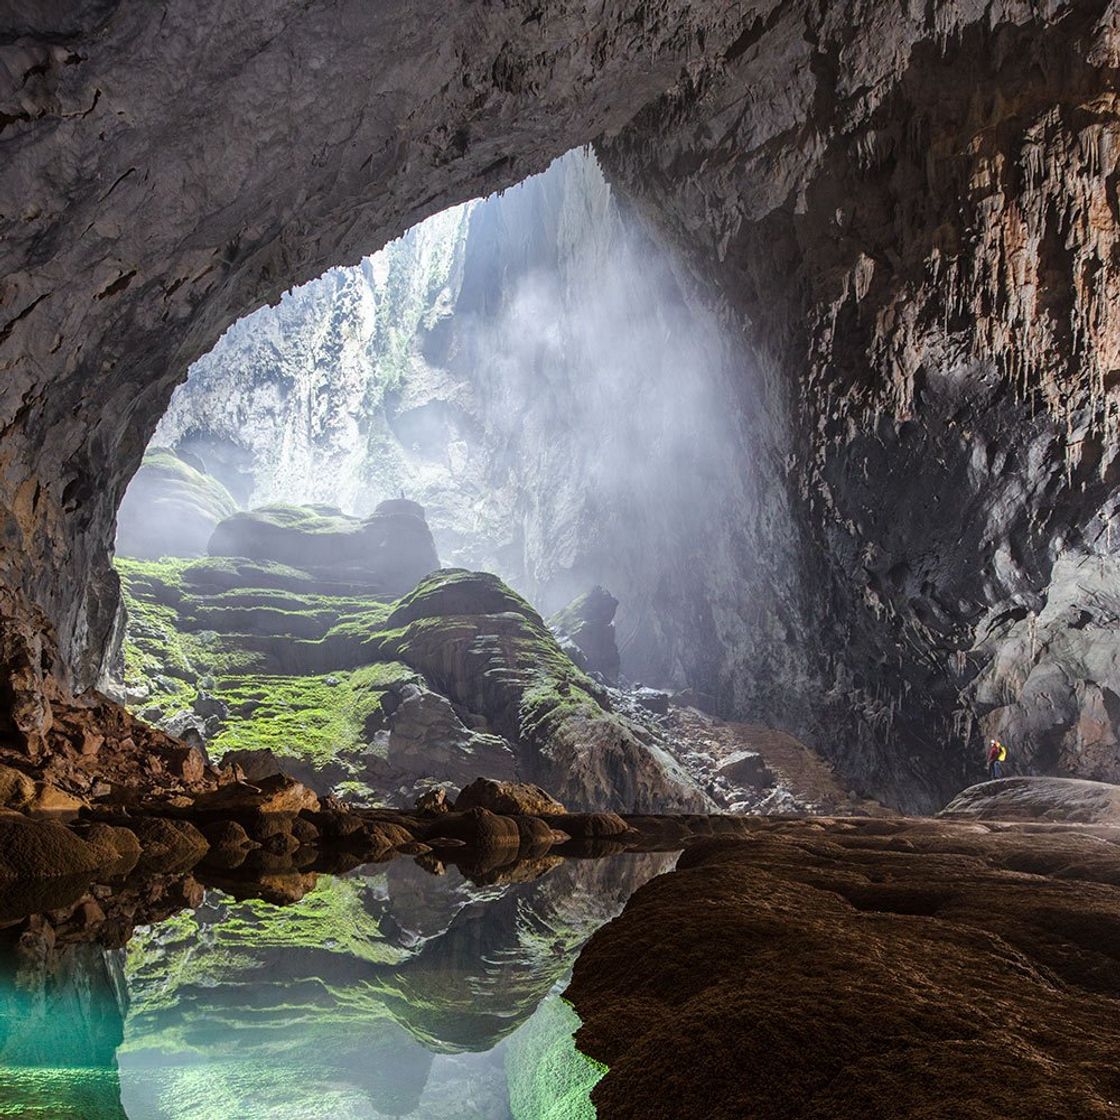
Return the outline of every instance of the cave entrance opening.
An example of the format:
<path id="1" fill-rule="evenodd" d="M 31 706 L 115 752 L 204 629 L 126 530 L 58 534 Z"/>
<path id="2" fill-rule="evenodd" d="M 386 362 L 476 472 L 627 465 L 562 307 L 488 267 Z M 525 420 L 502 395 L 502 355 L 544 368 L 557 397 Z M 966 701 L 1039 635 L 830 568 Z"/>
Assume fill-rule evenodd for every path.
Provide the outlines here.
<path id="1" fill-rule="evenodd" d="M 583 606 L 612 621 L 624 675 L 658 685 L 688 686 L 685 649 L 703 643 L 695 629 L 722 517 L 743 504 L 742 441 L 728 398 L 732 350 L 716 319 L 682 280 L 682 266 L 610 189 L 591 150 L 579 148 L 513 189 L 440 212 L 355 266 L 336 268 L 235 323 L 175 393 L 119 510 L 116 551 L 131 621 L 112 671 L 125 702 L 172 732 L 211 738 L 227 711 L 196 712 L 197 699 L 253 658 L 230 637 L 249 629 L 250 646 L 280 627 L 310 641 L 329 631 L 329 608 L 316 614 L 279 575 L 266 596 L 237 593 L 232 575 L 207 574 L 212 586 L 187 589 L 219 597 L 176 629 L 161 585 L 182 588 L 183 566 L 214 551 L 301 567 L 299 554 L 276 550 L 275 537 L 305 531 L 310 542 L 380 511 L 422 513 L 432 538 L 418 532 L 394 593 L 436 564 L 497 573 L 548 617 L 599 586 L 609 591 Z M 297 711 L 317 710 L 325 737 L 338 732 L 328 703 L 295 685 L 285 702 Z M 607 650 L 607 676 L 617 680 L 619 655 Z"/>

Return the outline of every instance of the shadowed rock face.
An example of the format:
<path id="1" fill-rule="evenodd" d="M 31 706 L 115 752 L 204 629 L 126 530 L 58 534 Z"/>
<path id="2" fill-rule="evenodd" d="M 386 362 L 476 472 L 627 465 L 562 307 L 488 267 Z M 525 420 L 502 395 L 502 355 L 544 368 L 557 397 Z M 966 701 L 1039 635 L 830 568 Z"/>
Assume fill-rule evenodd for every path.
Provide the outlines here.
<path id="1" fill-rule="evenodd" d="M 990 618 L 1043 608 L 1054 557 L 1111 554 L 1109 495 L 1115 480 L 1116 212 L 1107 188 L 1116 163 L 1114 89 L 1120 41 L 1104 0 L 1069 0 L 1042 21 L 1027 4 L 621 3 L 605 14 L 576 5 L 420 8 L 344 0 L 309 10 L 288 0 L 205 9 L 180 1 L 132 7 L 101 0 L 66 10 L 23 3 L 3 25 L 0 367 L 6 372 L 0 392 L 0 619 L 15 731 L 35 735 L 49 717 L 37 681 L 46 672 L 91 684 L 106 648 L 118 594 L 107 560 L 115 508 L 176 381 L 236 316 L 335 263 L 351 261 L 441 206 L 514 182 L 566 149 L 593 139 L 609 176 L 663 234 L 687 247 L 703 290 L 753 347 L 740 402 L 751 401 L 751 464 L 759 482 L 697 601 L 678 608 L 710 621 L 711 643 L 689 672 L 730 709 L 807 734 L 865 788 L 910 806 L 932 804 L 981 764 L 964 755 L 971 719 L 992 705 L 967 691 L 993 654 L 977 628 Z M 1072 690 L 1064 729 L 1108 741 L 1112 721 L 1104 690 Z M 1004 737 L 1014 737 L 1020 699 L 1014 677 L 998 700 Z M 668 571 L 689 561 L 659 540 Z"/>

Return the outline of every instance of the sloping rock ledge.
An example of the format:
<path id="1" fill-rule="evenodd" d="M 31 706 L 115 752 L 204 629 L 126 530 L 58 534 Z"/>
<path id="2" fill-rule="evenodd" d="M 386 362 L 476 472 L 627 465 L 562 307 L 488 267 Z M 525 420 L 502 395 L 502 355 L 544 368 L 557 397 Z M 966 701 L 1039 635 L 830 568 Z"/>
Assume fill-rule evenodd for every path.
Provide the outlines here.
<path id="1" fill-rule="evenodd" d="M 910 820 L 754 819 L 748 837 L 702 841 L 685 851 L 675 872 L 652 881 L 634 895 L 622 916 L 599 931 L 579 957 L 568 993 L 584 1023 L 576 1039 L 581 1051 L 610 1066 L 592 1095 L 600 1120 L 657 1116 L 723 1118 L 921 1117 L 925 1120 L 1039 1116 L 1114 1118 L 1120 1095 L 1114 1028 L 1120 985 L 1120 830 L 1114 827 Z"/>

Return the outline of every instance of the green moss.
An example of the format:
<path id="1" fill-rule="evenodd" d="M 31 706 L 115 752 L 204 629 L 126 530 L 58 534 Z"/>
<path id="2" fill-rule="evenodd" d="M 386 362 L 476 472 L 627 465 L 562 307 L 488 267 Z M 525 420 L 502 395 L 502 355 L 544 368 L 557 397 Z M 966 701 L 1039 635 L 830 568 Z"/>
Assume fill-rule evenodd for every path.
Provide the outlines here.
<path id="1" fill-rule="evenodd" d="M 276 503 L 247 511 L 236 513 L 238 519 L 274 525 L 309 534 L 351 532 L 361 523 L 359 519 L 347 516 L 332 508 L 321 506 L 299 506 L 280 503 Z"/>
<path id="2" fill-rule="evenodd" d="M 151 447 L 145 453 L 137 478 L 142 486 L 147 477 L 159 483 L 162 503 L 169 501 L 190 507 L 217 520 L 227 517 L 236 512 L 237 504 L 224 485 L 214 478 L 200 472 L 182 459 L 171 448 Z"/>
<path id="3" fill-rule="evenodd" d="M 355 762 L 353 756 L 370 751 L 364 729 L 367 721 L 380 707 L 382 697 L 391 685 L 415 679 L 417 674 L 401 663 L 369 665 L 351 672 L 341 671 L 320 676 L 268 676 L 224 677 L 217 682 L 214 693 L 229 705 L 233 718 L 209 746 L 214 756 L 221 757 L 226 751 L 238 749 L 271 749 L 277 756 L 297 759 L 319 767 Z"/>

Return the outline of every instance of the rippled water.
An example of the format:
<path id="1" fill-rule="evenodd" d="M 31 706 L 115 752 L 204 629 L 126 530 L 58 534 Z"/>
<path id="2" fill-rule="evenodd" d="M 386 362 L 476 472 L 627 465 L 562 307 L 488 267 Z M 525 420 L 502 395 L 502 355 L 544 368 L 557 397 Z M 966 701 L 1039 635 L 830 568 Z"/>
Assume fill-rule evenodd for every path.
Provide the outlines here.
<path id="1" fill-rule="evenodd" d="M 528 868 L 532 881 L 478 886 L 451 867 L 439 877 L 404 859 L 337 877 L 322 876 L 299 902 L 278 906 L 209 889 L 202 905 L 135 933 L 125 950 L 106 951 L 88 943 L 57 951 L 40 960 L 9 954 L 0 980 L 0 1116 L 65 1120 L 375 1120 L 382 1117 L 470 1120 L 574 1120 L 595 1115 L 588 1096 L 602 1070 L 577 1052 L 571 1036 L 579 1021 L 560 995 L 579 949 L 594 930 L 618 912 L 636 887 L 671 864 L 673 856 L 641 853 Z"/>

